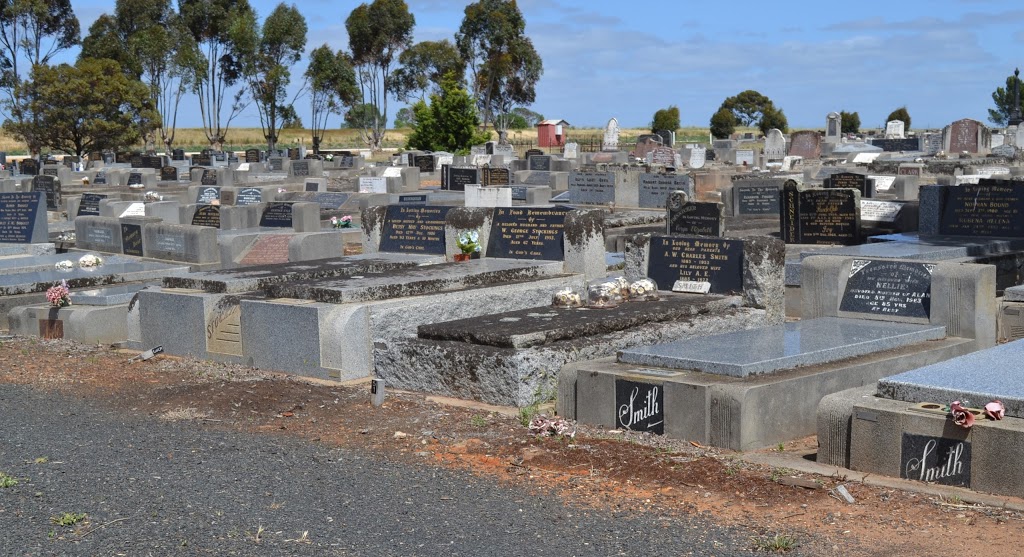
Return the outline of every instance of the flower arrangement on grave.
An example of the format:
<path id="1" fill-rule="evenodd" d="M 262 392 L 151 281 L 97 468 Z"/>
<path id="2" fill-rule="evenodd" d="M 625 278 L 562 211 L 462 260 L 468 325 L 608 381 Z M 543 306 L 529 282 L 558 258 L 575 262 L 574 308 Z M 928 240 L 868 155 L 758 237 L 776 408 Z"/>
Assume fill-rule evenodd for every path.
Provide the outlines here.
<path id="1" fill-rule="evenodd" d="M 331 224 L 333 228 L 352 228 L 352 219 L 351 215 L 345 215 L 339 218 L 337 217 L 331 217 Z"/>
<path id="2" fill-rule="evenodd" d="M 985 405 L 984 410 L 984 414 L 991 419 L 996 420 L 1001 420 L 1005 414 L 1005 408 L 1003 403 L 999 400 L 994 400 Z"/>
<path id="3" fill-rule="evenodd" d="M 468 255 L 480 251 L 481 247 L 479 243 L 479 234 L 477 230 L 467 230 L 460 234 L 457 239 L 457 246 L 463 254 Z"/>
<path id="4" fill-rule="evenodd" d="M 155 191 L 149 191 L 144 194 L 144 200 L 152 202 L 159 201 L 163 201 L 163 196 Z"/>
<path id="5" fill-rule="evenodd" d="M 60 284 L 50 287 L 46 292 L 46 296 L 51 306 L 57 308 L 69 306 L 72 304 L 70 295 L 70 291 L 66 280 L 62 280 Z"/>
<path id="6" fill-rule="evenodd" d="M 98 256 L 91 254 L 86 254 L 80 258 L 78 263 L 81 268 L 93 268 L 98 267 L 103 264 L 103 260 Z"/>
<path id="7" fill-rule="evenodd" d="M 960 401 L 955 401 L 950 404 L 950 412 L 955 424 L 966 429 L 973 426 L 975 419 L 974 414 L 968 409 L 963 406 Z"/>
<path id="8" fill-rule="evenodd" d="M 63 260 L 55 263 L 55 269 L 58 271 L 69 271 L 75 266 L 71 260 Z"/>

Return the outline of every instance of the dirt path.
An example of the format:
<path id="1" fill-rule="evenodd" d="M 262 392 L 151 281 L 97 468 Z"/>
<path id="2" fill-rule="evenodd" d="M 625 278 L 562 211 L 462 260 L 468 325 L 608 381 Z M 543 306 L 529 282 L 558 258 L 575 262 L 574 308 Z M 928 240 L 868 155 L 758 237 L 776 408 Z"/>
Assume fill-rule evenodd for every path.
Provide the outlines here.
<path id="1" fill-rule="evenodd" d="M 736 454 L 663 438 L 581 428 L 575 438 L 533 436 L 514 415 L 440 404 L 416 394 L 390 393 L 382 408 L 370 406 L 367 386 L 312 383 L 283 375 L 223 364 L 159 357 L 146 362 L 128 364 L 129 354 L 67 342 L 16 338 L 0 342 L 0 382 L 23 384 L 42 390 L 57 390 L 99 400 L 116 408 L 172 420 L 194 420 L 207 427 L 303 438 L 334 446 L 369 451 L 397 461 L 466 469 L 478 475 L 545 489 L 553 488 L 575 504 L 630 513 L 656 513 L 661 516 L 697 515 L 711 517 L 719 524 L 740 526 L 757 532 L 750 550 L 763 551 L 795 543 L 807 555 L 891 555 L 897 552 L 920 555 L 1000 553 L 1016 555 L 1024 527 L 1024 514 L 1013 509 L 967 503 L 971 494 L 950 488 L 944 497 L 860 483 L 854 479 L 810 475 L 783 467 L 751 464 Z M 785 455 L 814 448 L 813 438 L 784 446 Z M 840 501 L 832 490 L 842 483 L 857 501 L 853 505 Z M 1018 508 L 1024 508 L 1024 501 L 1010 500 Z"/>

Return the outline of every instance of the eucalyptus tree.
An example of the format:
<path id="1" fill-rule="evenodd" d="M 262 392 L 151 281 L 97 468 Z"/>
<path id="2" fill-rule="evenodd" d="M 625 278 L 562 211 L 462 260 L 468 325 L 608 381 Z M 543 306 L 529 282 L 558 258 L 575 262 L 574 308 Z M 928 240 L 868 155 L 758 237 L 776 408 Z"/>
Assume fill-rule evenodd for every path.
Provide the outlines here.
<path id="1" fill-rule="evenodd" d="M 437 94 L 441 92 L 442 79 L 451 72 L 458 85 L 463 85 L 466 66 L 456 46 L 450 41 L 446 39 L 439 41 L 424 41 L 415 44 L 401 53 L 399 57 L 400 67 L 394 71 L 394 88 L 396 98 L 407 103 L 417 99 L 425 101 L 428 94 Z"/>
<path id="2" fill-rule="evenodd" d="M 318 153 L 323 140 L 328 118 L 333 114 L 341 114 L 344 107 L 353 105 L 361 98 L 351 57 L 342 51 L 334 52 L 325 44 L 311 51 L 305 75 L 310 94 L 312 118 L 311 125 L 313 153 Z"/>

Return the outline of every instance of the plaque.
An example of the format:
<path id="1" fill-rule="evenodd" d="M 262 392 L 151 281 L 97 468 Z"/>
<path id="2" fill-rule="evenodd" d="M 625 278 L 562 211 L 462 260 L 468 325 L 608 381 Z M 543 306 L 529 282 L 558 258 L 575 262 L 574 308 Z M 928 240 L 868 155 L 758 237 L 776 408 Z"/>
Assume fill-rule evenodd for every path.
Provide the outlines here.
<path id="1" fill-rule="evenodd" d="M 319 182 L 305 182 L 304 191 L 309 192 L 315 192 L 319 191 Z"/>
<path id="2" fill-rule="evenodd" d="M 794 182 L 789 181 L 783 192 L 781 216 L 781 236 L 785 243 L 810 244 L 826 244 L 855 245 L 860 242 L 860 220 L 859 191 L 848 189 L 812 189 L 800 191 Z"/>
<path id="3" fill-rule="evenodd" d="M 172 152 L 172 160 L 182 161 L 185 160 L 185 153 L 183 149 L 174 149 Z"/>
<path id="4" fill-rule="evenodd" d="M 131 168 L 143 168 L 143 160 L 141 154 L 134 153 L 129 156 L 129 161 Z"/>
<path id="5" fill-rule="evenodd" d="M 565 215 L 570 209 L 562 207 L 544 208 L 515 208 L 499 207 L 494 209 L 490 238 L 487 250 L 487 257 L 521 259 L 564 260 L 564 227 Z"/>
<path id="6" fill-rule="evenodd" d="M 840 305 L 840 311 L 874 315 L 881 315 L 908 318 L 928 319 L 930 315 L 930 295 L 933 264 L 884 260 L 868 260 L 854 259 L 851 270 Z"/>
<path id="7" fill-rule="evenodd" d="M 361 176 L 359 179 L 359 193 L 387 193 L 387 178 L 381 176 L 377 177 L 369 176 Z"/>
<path id="8" fill-rule="evenodd" d="M 143 180 L 141 172 L 130 172 L 128 177 L 127 184 L 129 187 L 134 186 L 139 186 L 143 185 Z"/>
<path id="9" fill-rule="evenodd" d="M 486 168 L 482 169 L 483 176 L 482 181 L 484 186 L 511 185 L 511 174 L 508 168 L 497 167 L 495 168 Z"/>
<path id="10" fill-rule="evenodd" d="M 141 157 L 141 168 L 151 168 L 159 172 L 163 167 L 163 159 L 161 156 L 145 155 Z"/>
<path id="11" fill-rule="evenodd" d="M 966 184 L 955 187 L 941 187 L 942 205 L 939 226 L 939 235 L 1024 237 L 1024 188 L 1020 186 L 998 184 L 999 181 L 985 180 L 978 184 Z"/>
<path id="12" fill-rule="evenodd" d="M 218 186 L 218 171 L 214 169 L 204 169 L 200 181 L 200 185 L 205 186 Z"/>
<path id="13" fill-rule="evenodd" d="M 61 186 L 60 181 L 49 175 L 36 175 L 32 181 L 32 192 L 44 192 L 46 199 L 46 206 L 48 210 L 55 211 L 59 210 L 61 205 Z"/>
<path id="14" fill-rule="evenodd" d="M 77 214 L 76 216 L 99 216 L 99 205 L 101 200 L 107 198 L 107 195 L 100 194 L 84 193 L 82 195 Z"/>
<path id="15" fill-rule="evenodd" d="M 220 216 L 220 207 L 211 205 L 202 205 L 197 208 L 192 220 L 191 224 L 195 226 L 204 226 L 216 228 L 220 228 L 221 219 Z"/>
<path id="16" fill-rule="evenodd" d="M 875 139 L 871 140 L 871 145 L 881 148 L 885 152 L 917 151 L 921 151 L 920 140 L 917 138 L 907 138 L 899 139 L 894 138 L 890 139 Z"/>
<path id="17" fill-rule="evenodd" d="M 687 174 L 672 174 L 640 173 L 639 178 L 639 206 L 643 208 L 651 208 L 664 209 L 669 195 L 672 191 L 685 191 L 691 200 L 694 196 L 693 182 Z"/>
<path id="18" fill-rule="evenodd" d="M 778 215 L 780 208 L 780 191 L 778 185 L 745 185 L 733 184 L 734 205 L 737 215 Z"/>
<path id="19" fill-rule="evenodd" d="M 19 165 L 20 173 L 23 175 L 29 175 L 34 176 L 38 174 L 39 170 L 39 166 L 37 161 L 33 159 L 23 159 Z"/>
<path id="20" fill-rule="evenodd" d="M 399 195 L 398 202 L 400 204 L 417 204 L 422 205 L 427 203 L 427 194 L 410 194 L 408 195 Z"/>
<path id="21" fill-rule="evenodd" d="M 662 385 L 636 382 L 622 379 L 615 379 L 615 403 L 616 425 L 618 429 L 651 433 L 660 435 L 664 434 L 664 393 Z"/>
<path id="22" fill-rule="evenodd" d="M 273 157 L 268 160 L 268 164 L 269 170 L 274 171 L 283 171 L 283 163 L 284 159 L 280 157 Z"/>
<path id="23" fill-rule="evenodd" d="M 710 283 L 710 293 L 719 294 L 741 292 L 743 288 L 743 240 L 738 240 L 708 237 L 688 237 L 654 236 L 650 239 L 649 249 L 648 276 L 658 284 L 659 290 L 671 290 L 678 280 Z"/>
<path id="24" fill-rule="evenodd" d="M 314 197 L 313 201 L 319 204 L 321 210 L 338 210 L 342 205 L 348 201 L 350 194 L 342 192 L 318 192 Z"/>
<path id="25" fill-rule="evenodd" d="M 272 227 L 291 228 L 293 224 L 292 211 L 292 205 L 289 203 L 269 203 L 262 213 L 259 227 Z"/>
<path id="26" fill-rule="evenodd" d="M 954 486 L 971 487 L 971 443 L 964 440 L 911 434 L 904 431 L 902 435 L 900 469 L 901 478 Z"/>
<path id="27" fill-rule="evenodd" d="M 213 201 L 219 201 L 220 199 L 221 187 L 200 187 L 197 193 L 196 203 L 205 205 L 212 204 Z"/>
<path id="28" fill-rule="evenodd" d="M 307 159 L 300 161 L 293 161 L 291 165 L 291 171 L 293 176 L 310 176 L 310 164 Z"/>
<path id="29" fill-rule="evenodd" d="M 587 173 L 574 171 L 569 173 L 568 187 L 570 203 L 574 204 L 603 205 L 615 202 L 615 175 L 611 172 L 601 172 Z"/>
<path id="30" fill-rule="evenodd" d="M 551 171 L 551 156 L 547 155 L 533 155 L 528 158 L 528 170 L 541 171 Z"/>
<path id="31" fill-rule="evenodd" d="M 163 166 L 160 170 L 161 181 L 178 181 L 178 168 L 174 166 Z"/>
<path id="32" fill-rule="evenodd" d="M 31 243 L 40 207 L 44 202 L 45 194 L 41 192 L 12 192 L 8 193 L 0 193 L 0 243 Z M 41 225 L 45 227 L 45 218 Z"/>
<path id="33" fill-rule="evenodd" d="M 260 163 L 260 151 L 257 149 L 249 149 L 245 151 L 245 162 L 250 163 Z"/>
<path id="34" fill-rule="evenodd" d="M 906 202 L 892 201 L 867 200 L 861 199 L 861 220 L 864 221 L 894 223 L 902 210 Z"/>
<path id="35" fill-rule="evenodd" d="M 429 254 L 445 254 L 445 218 L 451 207 L 443 206 L 394 206 L 388 206 L 381 237 L 380 251 Z"/>
<path id="36" fill-rule="evenodd" d="M 719 203 L 701 202 L 684 202 L 676 206 L 670 206 L 668 210 L 668 234 L 711 236 L 721 237 L 724 232 L 723 204 Z M 670 200 L 674 199 L 670 195 Z"/>
<path id="37" fill-rule="evenodd" d="M 240 206 L 262 203 L 262 191 L 258 188 L 243 188 L 238 191 L 235 203 Z"/>
<path id="38" fill-rule="evenodd" d="M 857 189 L 860 193 L 862 198 L 868 198 L 872 197 L 873 183 L 866 175 L 854 173 L 840 172 L 831 175 L 823 181 L 824 188 L 844 188 Z"/>
<path id="39" fill-rule="evenodd" d="M 527 201 L 528 186 L 510 186 L 511 192 L 511 198 L 514 200 Z"/>
<path id="40" fill-rule="evenodd" d="M 448 169 L 448 176 L 447 185 L 449 190 L 454 191 L 465 191 L 466 184 L 480 184 L 478 169 L 474 167 L 458 167 L 450 166 Z"/>
<path id="41" fill-rule="evenodd" d="M 290 160 L 295 161 L 300 160 L 300 150 L 297 148 L 289 148 L 287 151 L 287 156 Z"/>
<path id="42" fill-rule="evenodd" d="M 434 157 L 431 155 L 418 155 L 414 157 L 413 166 L 418 167 L 421 173 L 426 173 L 433 172 L 435 168 Z"/>
<path id="43" fill-rule="evenodd" d="M 143 257 L 143 249 L 142 225 L 138 224 L 121 223 L 122 243 L 122 252 L 126 255 Z"/>
<path id="44" fill-rule="evenodd" d="M 42 173 L 42 175 L 54 177 L 58 176 L 59 169 L 51 167 L 47 167 L 49 168 L 43 168 Z"/>
<path id="45" fill-rule="evenodd" d="M 106 171 L 102 170 L 96 173 L 93 180 L 93 184 L 98 185 L 107 185 L 107 176 Z"/>

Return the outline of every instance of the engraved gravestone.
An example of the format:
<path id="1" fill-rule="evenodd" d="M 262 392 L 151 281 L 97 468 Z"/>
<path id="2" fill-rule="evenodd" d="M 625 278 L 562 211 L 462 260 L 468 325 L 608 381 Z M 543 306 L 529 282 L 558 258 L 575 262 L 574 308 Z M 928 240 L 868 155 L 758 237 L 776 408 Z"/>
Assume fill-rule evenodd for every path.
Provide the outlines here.
<path id="1" fill-rule="evenodd" d="M 291 228 L 293 222 L 292 207 L 292 203 L 275 202 L 268 203 L 261 216 L 259 227 Z"/>
<path id="2" fill-rule="evenodd" d="M 429 254 L 445 254 L 445 218 L 451 207 L 441 206 L 409 205 L 410 206 L 390 205 L 387 209 L 381 236 L 380 252 L 395 252 Z"/>
<path id="3" fill-rule="evenodd" d="M 129 187 L 137 186 L 141 187 L 143 184 L 143 177 L 141 172 L 130 172 L 128 176 L 127 183 Z"/>
<path id="4" fill-rule="evenodd" d="M 320 183 L 313 181 L 307 181 L 304 185 L 304 191 L 309 192 L 315 192 L 319 191 Z"/>
<path id="5" fill-rule="evenodd" d="M 705 166 L 707 155 L 707 150 L 703 147 L 697 147 L 690 149 L 690 157 L 688 163 L 691 168 L 699 169 Z"/>
<path id="6" fill-rule="evenodd" d="M 161 181 L 178 181 L 178 168 L 174 166 L 163 166 L 160 171 L 160 177 Z"/>
<path id="7" fill-rule="evenodd" d="M 250 163 L 257 163 L 261 162 L 260 151 L 257 149 L 247 149 L 245 152 L 245 162 Z"/>
<path id="8" fill-rule="evenodd" d="M 101 170 L 96 173 L 93 179 L 93 184 L 100 185 L 107 185 L 107 174 L 105 170 Z"/>
<path id="9" fill-rule="evenodd" d="M 917 138 L 904 138 L 900 139 L 892 138 L 876 139 L 871 140 L 871 145 L 880 148 L 885 152 L 892 152 L 915 151 L 920 150 L 920 140 Z"/>
<path id="10" fill-rule="evenodd" d="M 129 223 L 121 223 L 122 245 L 122 252 L 126 255 L 137 256 L 141 257 L 144 256 L 143 248 L 142 229 L 142 225 Z"/>
<path id="11" fill-rule="evenodd" d="M 769 130 L 765 140 L 764 155 L 766 161 L 775 161 L 782 160 L 786 155 L 786 142 L 781 130 L 773 128 Z"/>
<path id="12" fill-rule="evenodd" d="M 710 293 L 723 294 L 742 291 L 743 283 L 743 241 L 739 240 L 709 237 L 656 236 L 650 238 L 649 252 L 648 277 L 655 281 L 660 290 L 670 290 L 678 280 L 710 283 Z"/>
<path id="13" fill-rule="evenodd" d="M 193 155 L 192 164 L 198 166 L 211 166 L 212 162 L 211 155 L 208 153 L 202 153 Z"/>
<path id="14" fill-rule="evenodd" d="M 200 184 L 204 186 L 216 186 L 218 183 L 218 171 L 215 169 L 205 169 L 201 176 Z"/>
<path id="15" fill-rule="evenodd" d="M 570 204 L 602 205 L 615 202 L 615 175 L 611 172 L 579 172 L 573 171 L 569 173 L 568 187 Z"/>
<path id="16" fill-rule="evenodd" d="M 971 443 L 965 440 L 914 434 L 903 432 L 901 445 L 900 470 L 901 478 L 931 483 L 969 488 L 971 484 L 971 466 L 972 458 Z"/>
<path id="17" fill-rule="evenodd" d="M 545 155 L 533 155 L 528 158 L 528 170 L 541 171 L 550 171 L 551 167 L 551 156 Z"/>
<path id="18" fill-rule="evenodd" d="M 338 210 L 350 198 L 350 194 L 345 192 L 318 192 L 314 198 L 314 202 L 318 203 L 321 210 Z"/>
<path id="19" fill-rule="evenodd" d="M 872 197 L 874 188 L 873 180 L 862 174 L 846 172 L 840 172 L 831 175 L 823 180 L 823 188 L 851 188 L 856 189 L 860 192 L 862 199 Z"/>
<path id="20" fill-rule="evenodd" d="M 736 149 L 734 152 L 734 164 L 741 166 L 753 166 L 755 163 L 754 149 Z"/>
<path id="21" fill-rule="evenodd" d="M 141 166 L 143 168 L 151 168 L 158 171 L 163 167 L 163 157 L 154 155 L 142 155 Z"/>
<path id="22" fill-rule="evenodd" d="M 825 143 L 839 143 L 842 131 L 842 119 L 840 114 L 835 112 L 830 112 L 826 117 L 826 126 Z"/>
<path id="23" fill-rule="evenodd" d="M 959 153 L 964 152 L 973 153 L 977 153 L 979 149 L 978 138 L 979 126 L 979 122 L 971 119 L 962 119 L 952 123 L 949 127 L 949 153 Z"/>
<path id="24" fill-rule="evenodd" d="M 928 319 L 930 315 L 930 299 L 933 264 L 887 260 L 870 260 L 854 259 L 840 305 L 840 311 L 862 314 L 909 318 Z"/>
<path id="25" fill-rule="evenodd" d="M 615 402 L 616 428 L 660 435 L 664 434 L 664 416 L 665 416 L 663 387 L 658 384 L 651 384 L 619 379 L 615 379 Z"/>
<path id="26" fill-rule="evenodd" d="M 293 161 L 291 165 L 291 171 L 293 176 L 302 177 L 310 176 L 310 164 L 308 160 L 301 160 L 299 161 Z"/>
<path id="27" fill-rule="evenodd" d="M 101 194 L 83 193 L 80 202 L 76 216 L 99 216 L 99 205 L 101 200 L 107 198 L 107 195 Z"/>
<path id="28" fill-rule="evenodd" d="M 46 195 L 42 192 L 13 192 L 9 193 L 0 193 L 0 243 L 35 243 L 47 241 L 47 220 L 44 205 Z"/>
<path id="29" fill-rule="evenodd" d="M 41 174 L 47 176 L 57 177 L 59 172 L 58 168 L 52 167 L 43 167 Z"/>
<path id="30" fill-rule="evenodd" d="M 198 204 L 211 204 L 215 201 L 219 201 L 221 189 L 220 187 L 200 187 L 197 193 L 196 202 Z"/>
<path id="31" fill-rule="evenodd" d="M 638 178 L 638 195 L 639 206 L 643 208 L 656 208 L 660 209 L 665 207 L 670 193 L 674 191 L 684 191 L 691 200 L 694 196 L 694 188 L 691 177 L 686 174 L 673 174 L 641 173 Z"/>
<path id="32" fill-rule="evenodd" d="M 655 149 L 662 146 L 661 137 L 654 134 L 643 134 L 638 137 L 633 153 L 634 157 L 640 160 L 646 160 L 647 155 Z"/>
<path id="33" fill-rule="evenodd" d="M 795 181 L 789 180 L 784 187 L 781 206 L 781 237 L 786 244 L 829 244 L 854 245 L 860 243 L 860 220 L 859 191 L 850 189 L 819 189 L 799 190 Z"/>
<path id="34" fill-rule="evenodd" d="M 899 201 L 884 201 L 869 199 L 862 199 L 860 203 L 861 211 L 861 221 L 892 223 L 896 221 L 906 203 Z"/>
<path id="35" fill-rule="evenodd" d="M 405 195 L 398 195 L 398 204 L 403 205 L 425 205 L 427 202 L 427 194 L 409 194 Z"/>
<path id="36" fill-rule="evenodd" d="M 817 131 L 809 130 L 794 132 L 791 136 L 791 144 L 788 155 L 793 156 L 799 156 L 805 159 L 813 159 L 820 158 L 821 151 L 820 140 L 820 136 Z"/>
<path id="37" fill-rule="evenodd" d="M 569 209 L 563 207 L 541 208 L 520 208 L 498 207 L 494 209 L 490 238 L 486 256 L 519 259 L 564 260 L 564 226 L 565 216 Z"/>
<path id="38" fill-rule="evenodd" d="M 418 155 L 414 157 L 414 162 L 413 166 L 418 167 L 421 173 L 426 173 L 433 172 L 435 167 L 433 155 Z"/>
<path id="39" fill-rule="evenodd" d="M 490 186 L 509 185 L 511 182 L 511 175 L 508 168 L 498 167 L 492 168 L 485 168 L 481 170 L 483 185 Z"/>
<path id="40" fill-rule="evenodd" d="M 279 172 L 283 170 L 284 161 L 284 157 L 270 157 L 268 160 L 268 167 L 270 171 Z"/>
<path id="41" fill-rule="evenodd" d="M 131 168 L 143 168 L 143 159 L 141 153 L 132 153 L 129 157 L 129 163 Z"/>
<path id="42" fill-rule="evenodd" d="M 885 134 L 885 139 L 901 139 L 905 138 L 905 123 L 901 120 L 893 120 L 886 123 Z"/>
<path id="43" fill-rule="evenodd" d="M 732 190 L 734 211 L 736 215 L 744 216 L 767 215 L 778 215 L 780 210 L 780 191 L 783 181 L 778 179 L 745 179 L 733 181 Z"/>
<path id="44" fill-rule="evenodd" d="M 300 150 L 297 148 L 289 148 L 287 151 L 287 156 L 290 160 L 295 161 L 300 160 Z"/>
<path id="45" fill-rule="evenodd" d="M 447 184 L 450 191 L 464 191 L 467 184 L 479 184 L 479 170 L 475 167 L 463 167 L 451 166 L 448 170 L 449 174 Z"/>
<path id="46" fill-rule="evenodd" d="M 172 152 L 172 160 L 181 161 L 185 161 L 185 151 L 182 149 L 174 149 Z"/>
<path id="47" fill-rule="evenodd" d="M 619 147 L 619 128 L 617 119 L 611 118 L 608 122 L 604 131 L 602 143 L 602 151 L 617 151 Z"/>
<path id="48" fill-rule="evenodd" d="M 61 182 L 52 176 L 46 175 L 37 175 L 32 180 L 32 192 L 44 192 L 46 199 L 46 206 L 47 210 L 56 211 L 61 207 Z"/>
<path id="49" fill-rule="evenodd" d="M 941 187 L 941 213 L 939 217 L 939 235 L 1024 237 L 1024 221 L 1021 217 L 1024 213 L 1024 187 L 1012 185 L 995 180 L 981 179 L 978 184 L 966 184 L 954 187 Z"/>
<path id="50" fill-rule="evenodd" d="M 195 226 L 204 226 L 216 228 L 220 229 L 221 220 L 220 207 L 212 205 L 203 205 L 198 207 L 192 219 L 191 224 Z"/>
<path id="51" fill-rule="evenodd" d="M 25 175 L 34 176 L 39 173 L 39 166 L 37 161 L 33 159 L 24 159 L 19 163 L 19 168 L 20 174 Z"/>
<path id="52" fill-rule="evenodd" d="M 235 204 L 241 206 L 249 205 L 263 202 L 262 195 L 262 191 L 258 188 L 243 188 L 238 191 L 236 197 Z"/>
<path id="53" fill-rule="evenodd" d="M 712 236 L 719 237 L 724 234 L 724 223 L 723 204 L 717 203 L 688 201 L 686 194 L 682 192 L 673 192 L 669 194 L 667 205 L 667 230 L 669 234 L 704 236 Z"/>
<path id="54" fill-rule="evenodd" d="M 361 176 L 358 183 L 360 193 L 387 193 L 387 178 L 383 176 L 374 177 L 372 176 Z"/>
<path id="55" fill-rule="evenodd" d="M 579 148 L 579 144 L 574 142 L 566 143 L 563 149 L 563 158 L 569 160 L 573 160 L 578 158 Z"/>
<path id="56" fill-rule="evenodd" d="M 666 166 L 675 166 L 675 156 L 676 154 L 674 150 L 668 147 L 657 147 L 648 154 L 648 159 L 651 164 Z"/>

